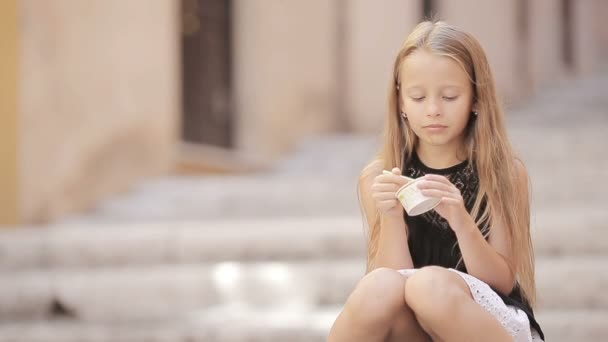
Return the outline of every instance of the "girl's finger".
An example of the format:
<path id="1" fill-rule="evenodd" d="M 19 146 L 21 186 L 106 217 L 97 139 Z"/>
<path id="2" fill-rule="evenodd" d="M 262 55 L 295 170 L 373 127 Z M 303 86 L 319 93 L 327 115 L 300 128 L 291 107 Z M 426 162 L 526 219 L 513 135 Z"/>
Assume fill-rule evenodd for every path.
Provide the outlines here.
<path id="1" fill-rule="evenodd" d="M 391 192 L 389 191 L 395 192 L 398 188 L 398 186 L 394 184 L 390 183 L 376 183 L 371 186 L 372 191 L 383 192 Z"/>
<path id="2" fill-rule="evenodd" d="M 448 192 L 456 192 L 457 189 L 452 185 L 448 185 L 444 183 L 438 181 L 430 180 L 425 180 L 421 181 L 416 184 L 419 189 L 433 189 L 440 190 Z"/>
<path id="3" fill-rule="evenodd" d="M 395 200 L 388 200 L 384 201 L 381 201 L 377 203 L 376 207 L 381 210 L 386 210 L 391 209 L 396 206 L 399 202 Z"/>
<path id="4" fill-rule="evenodd" d="M 443 197 L 440 202 L 452 205 L 455 205 L 461 203 L 456 199 L 448 197 Z"/>
<path id="5" fill-rule="evenodd" d="M 376 176 L 375 180 L 374 178 L 375 183 L 390 183 L 394 184 L 401 185 L 408 183 L 408 180 L 398 175 L 393 174 L 391 175 L 386 174 L 383 174 Z"/>
<path id="6" fill-rule="evenodd" d="M 429 197 L 438 198 L 448 197 L 449 198 L 455 198 L 455 194 L 453 193 L 440 190 L 432 189 L 424 189 L 420 192 L 424 195 Z"/>
<path id="7" fill-rule="evenodd" d="M 380 193 L 376 193 L 372 194 L 372 197 L 377 201 L 389 200 L 393 200 L 396 198 L 394 192 L 378 192 Z"/>
<path id="8" fill-rule="evenodd" d="M 450 181 L 449 179 L 444 176 L 433 174 L 427 174 L 423 177 L 427 180 L 435 181 L 443 183 L 449 185 L 453 185 Z"/>

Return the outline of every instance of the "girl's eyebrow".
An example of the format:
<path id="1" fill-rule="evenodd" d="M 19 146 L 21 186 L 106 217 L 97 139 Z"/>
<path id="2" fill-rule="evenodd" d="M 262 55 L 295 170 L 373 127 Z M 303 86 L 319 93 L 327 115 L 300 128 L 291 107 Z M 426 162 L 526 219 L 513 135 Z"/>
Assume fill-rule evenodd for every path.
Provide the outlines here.
<path id="1" fill-rule="evenodd" d="M 446 84 L 439 87 L 440 90 L 449 89 L 455 89 L 460 90 L 464 88 L 460 85 L 452 84 Z M 420 90 L 424 90 L 424 87 L 418 85 L 414 85 L 406 88 L 404 89 L 407 91 Z"/>
<path id="2" fill-rule="evenodd" d="M 446 89 L 451 88 L 458 89 L 458 90 L 463 88 L 462 86 L 458 85 L 448 84 L 450 85 L 445 85 L 440 88 L 442 89 Z"/>
<path id="3" fill-rule="evenodd" d="M 408 87 L 405 89 L 406 91 L 417 90 L 423 90 L 423 87 L 417 85 L 413 85 L 413 86 Z"/>

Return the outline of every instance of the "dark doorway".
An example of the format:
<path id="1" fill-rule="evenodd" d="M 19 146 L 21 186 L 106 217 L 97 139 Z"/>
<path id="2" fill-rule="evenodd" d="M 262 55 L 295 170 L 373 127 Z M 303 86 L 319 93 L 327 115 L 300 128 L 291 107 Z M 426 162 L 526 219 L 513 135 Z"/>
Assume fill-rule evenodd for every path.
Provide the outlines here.
<path id="1" fill-rule="evenodd" d="M 183 107 L 182 128 L 182 139 L 187 142 L 211 145 L 228 148 L 233 146 L 232 131 L 233 123 L 231 75 L 231 0 L 181 0 L 182 24 L 182 103 Z"/>
<path id="2" fill-rule="evenodd" d="M 434 0 L 422 0 L 422 19 L 425 20 L 433 20 L 437 19 L 437 14 L 436 5 Z"/>
<path id="3" fill-rule="evenodd" d="M 572 70 L 574 66 L 573 43 L 574 42 L 573 35 L 573 2 L 570 0 L 561 0 L 561 11 L 562 33 L 562 60 L 564 64 L 567 69 Z"/>

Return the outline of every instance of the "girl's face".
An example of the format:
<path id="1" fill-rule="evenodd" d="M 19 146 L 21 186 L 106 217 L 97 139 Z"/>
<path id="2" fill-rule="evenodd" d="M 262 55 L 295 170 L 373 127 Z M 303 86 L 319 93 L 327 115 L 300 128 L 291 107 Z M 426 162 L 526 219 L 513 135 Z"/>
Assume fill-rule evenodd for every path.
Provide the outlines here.
<path id="1" fill-rule="evenodd" d="M 420 140 L 420 144 L 428 144 L 434 146 L 463 143 L 465 130 L 473 108 L 472 100 L 473 96 L 473 89 L 467 74 L 455 60 L 449 57 L 437 55 L 425 50 L 418 50 L 406 58 L 400 68 L 400 102 L 402 110 L 407 116 L 407 123 Z"/>

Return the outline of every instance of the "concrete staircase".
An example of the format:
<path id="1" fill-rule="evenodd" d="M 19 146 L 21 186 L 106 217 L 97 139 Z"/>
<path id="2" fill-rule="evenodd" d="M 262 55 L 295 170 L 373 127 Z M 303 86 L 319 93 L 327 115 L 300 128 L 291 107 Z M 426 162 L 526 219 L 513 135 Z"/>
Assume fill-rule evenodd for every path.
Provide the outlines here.
<path id="1" fill-rule="evenodd" d="M 2 253 L 0 307 L 0 338 L 7 341 L 145 341 L 149 340 L 168 341 L 321 341 L 346 298 L 364 271 L 364 250 L 360 220 L 354 217 L 265 219 L 160 224 L 50 228 L 44 231 L 24 229 L 3 235 L 0 244 Z M 608 243 L 605 225 L 608 214 L 602 214 L 573 235 L 571 222 L 551 215 L 537 217 L 536 241 L 538 282 L 540 304 L 539 319 L 551 340 L 567 341 L 580 340 L 602 341 L 608 332 L 605 323 L 608 319 L 608 293 L 603 290 L 608 283 L 606 268 Z M 582 222 L 584 213 L 574 213 L 572 220 Z"/>
<path id="2" fill-rule="evenodd" d="M 218 341 L 324 341 L 331 324 L 364 271 L 364 233 L 355 190 L 357 174 L 374 151 L 377 141 L 370 137 L 336 136 L 311 140 L 268 173 L 221 177 L 169 177 L 135 187 L 131 192 L 101 204 L 95 211 L 44 227 L 30 227 L 0 231 L 0 341 Z M 605 154 L 608 100 L 601 91 L 608 88 L 608 73 L 542 94 L 536 101 L 512 110 L 509 122 L 513 141 L 528 166 L 534 189 L 532 222 L 537 261 L 537 279 L 540 305 L 537 315 L 549 341 L 608 341 L 608 202 L 604 195 L 608 190 L 608 158 Z"/>

